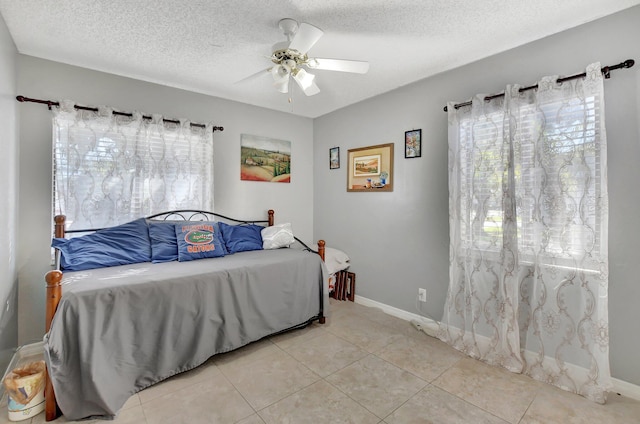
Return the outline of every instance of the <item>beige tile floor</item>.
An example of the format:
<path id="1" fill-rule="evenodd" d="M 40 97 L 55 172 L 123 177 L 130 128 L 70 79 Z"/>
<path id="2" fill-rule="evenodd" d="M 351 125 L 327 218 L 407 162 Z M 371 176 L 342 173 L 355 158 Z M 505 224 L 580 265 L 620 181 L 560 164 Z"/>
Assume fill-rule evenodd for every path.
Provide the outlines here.
<path id="1" fill-rule="evenodd" d="M 113 423 L 239 423 L 243 424 L 300 423 L 375 423 L 391 424 L 412 423 L 517 423 L 521 424 L 544 423 L 640 423 L 640 403 L 612 393 L 606 405 L 598 405 L 583 398 L 496 367 L 492 367 L 462 355 L 443 343 L 415 330 L 409 323 L 385 314 L 379 310 L 348 302 L 332 302 L 332 316 L 325 325 L 316 324 L 255 343 L 233 352 L 215 357 L 199 368 L 172 378 L 132 396 Z M 31 418 L 31 424 L 44 423 L 44 414 Z M 0 413 L 0 423 L 6 422 L 6 403 Z M 54 422 L 67 422 L 63 416 Z"/>

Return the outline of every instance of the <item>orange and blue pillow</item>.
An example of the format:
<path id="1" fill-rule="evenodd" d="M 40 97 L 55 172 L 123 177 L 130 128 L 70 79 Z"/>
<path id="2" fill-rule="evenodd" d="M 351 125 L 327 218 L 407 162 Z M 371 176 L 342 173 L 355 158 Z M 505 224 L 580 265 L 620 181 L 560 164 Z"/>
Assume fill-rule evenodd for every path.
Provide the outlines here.
<path id="1" fill-rule="evenodd" d="M 207 258 L 223 257 L 228 254 L 221 236 L 221 231 L 217 222 L 195 221 L 187 221 L 174 224 L 175 238 L 177 243 L 178 259 L 181 262 Z"/>

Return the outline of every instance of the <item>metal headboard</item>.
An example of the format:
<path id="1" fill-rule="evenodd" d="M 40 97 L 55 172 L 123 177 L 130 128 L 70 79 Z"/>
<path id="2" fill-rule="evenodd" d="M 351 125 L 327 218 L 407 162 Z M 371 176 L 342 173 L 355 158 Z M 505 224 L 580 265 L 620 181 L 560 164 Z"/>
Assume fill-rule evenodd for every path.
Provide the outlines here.
<path id="1" fill-rule="evenodd" d="M 203 221 L 216 220 L 213 218 L 221 218 L 228 221 L 241 224 L 264 224 L 268 225 L 269 220 L 242 220 L 226 216 L 215 212 L 189 209 L 182 209 L 180 210 L 175 210 L 162 212 L 145 217 L 145 219 L 152 220 L 173 220 L 196 221 Z M 105 229 L 106 228 L 94 228 L 90 229 L 77 229 L 65 230 L 65 233 L 86 233 L 93 232 Z"/>

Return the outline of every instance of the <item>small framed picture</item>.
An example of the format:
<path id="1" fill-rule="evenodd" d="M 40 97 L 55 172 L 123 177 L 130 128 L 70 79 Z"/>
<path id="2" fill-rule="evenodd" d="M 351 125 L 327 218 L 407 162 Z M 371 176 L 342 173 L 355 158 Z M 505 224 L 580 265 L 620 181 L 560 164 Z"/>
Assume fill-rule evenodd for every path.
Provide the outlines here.
<path id="1" fill-rule="evenodd" d="M 406 131 L 405 134 L 405 158 L 414 158 L 421 157 L 421 128 L 416 130 Z"/>
<path id="2" fill-rule="evenodd" d="M 334 147 L 329 149 L 330 155 L 330 169 L 336 169 L 340 168 L 340 158 L 339 147 Z"/>

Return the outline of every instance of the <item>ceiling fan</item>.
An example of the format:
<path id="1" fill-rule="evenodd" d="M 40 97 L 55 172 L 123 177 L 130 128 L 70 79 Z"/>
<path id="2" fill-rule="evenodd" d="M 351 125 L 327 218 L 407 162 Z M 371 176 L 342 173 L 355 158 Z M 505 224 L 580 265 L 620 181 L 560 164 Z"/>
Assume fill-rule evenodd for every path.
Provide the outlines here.
<path id="1" fill-rule="evenodd" d="M 261 71 L 242 80 L 245 81 L 268 72 L 272 75 L 276 89 L 282 93 L 288 93 L 290 80 L 294 79 L 306 96 L 313 96 L 321 91 L 315 83 L 315 75 L 306 70 L 326 70 L 365 74 L 369 68 L 369 63 L 365 61 L 344 60 L 340 59 L 312 58 L 308 57 L 307 53 L 321 37 L 325 33 L 320 29 L 308 23 L 299 24 L 295 19 L 286 18 L 279 21 L 278 25 L 288 40 L 277 43 L 273 46 L 273 52 L 269 58 L 275 65 Z"/>

